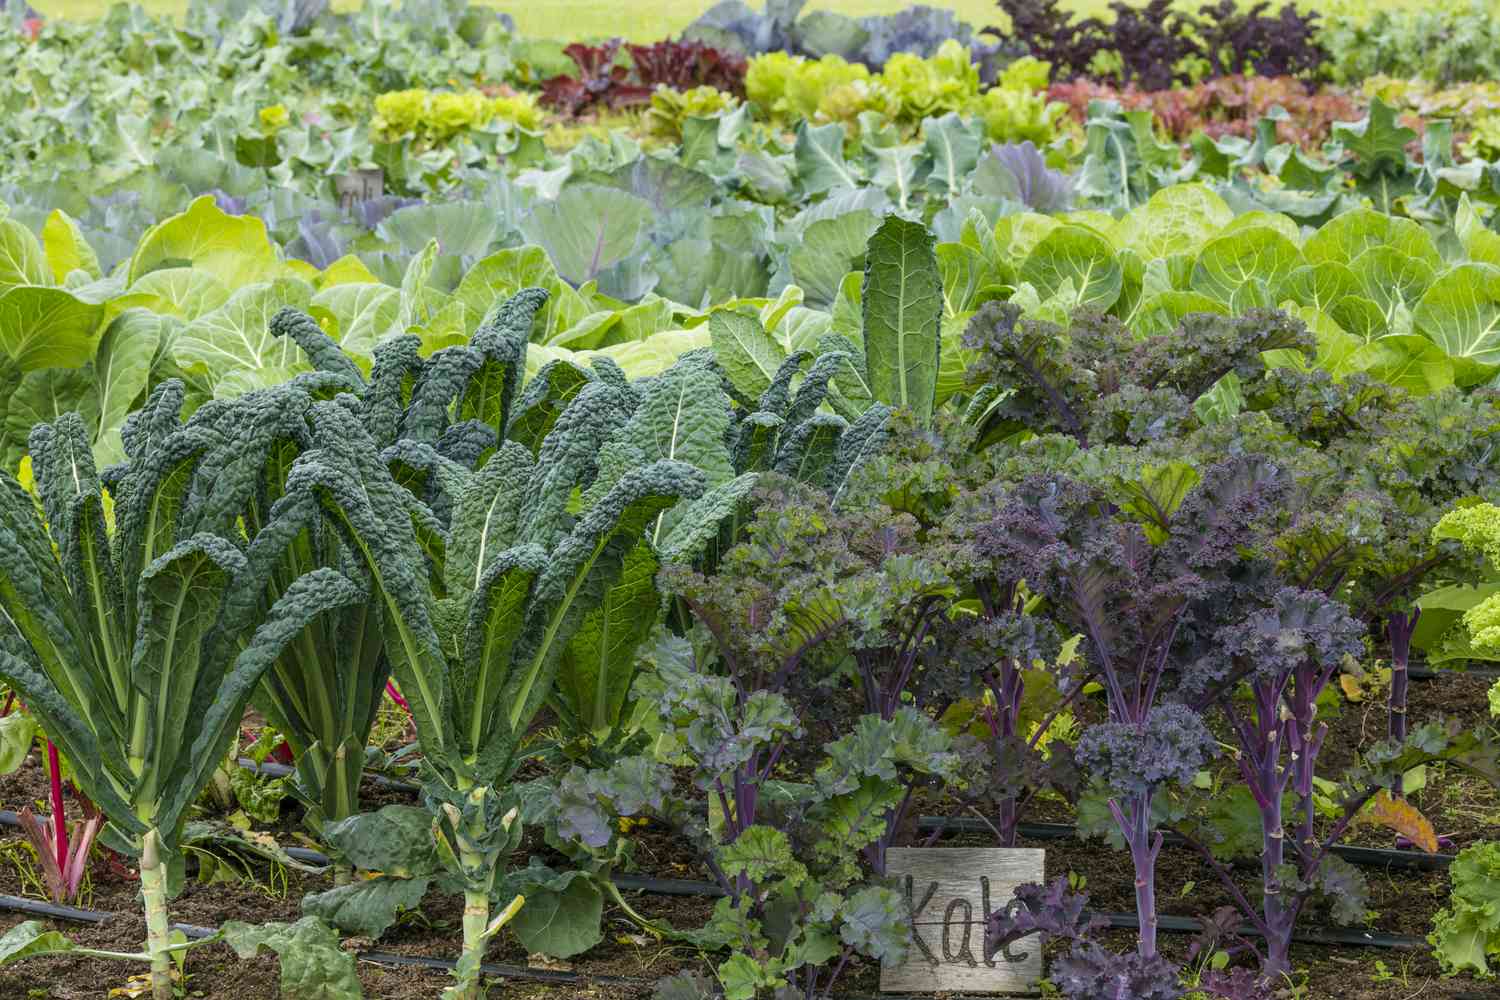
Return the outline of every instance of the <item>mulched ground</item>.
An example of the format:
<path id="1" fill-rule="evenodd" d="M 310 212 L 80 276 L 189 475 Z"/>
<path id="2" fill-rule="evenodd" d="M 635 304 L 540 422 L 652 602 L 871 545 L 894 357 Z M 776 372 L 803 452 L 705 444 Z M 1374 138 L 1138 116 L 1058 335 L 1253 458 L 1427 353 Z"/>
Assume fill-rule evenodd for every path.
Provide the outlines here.
<path id="1" fill-rule="evenodd" d="M 1430 952 L 1298 946 L 1292 952 L 1298 976 L 1280 996 L 1320 1000 L 1500 1000 L 1500 986 L 1471 979 L 1442 979 Z M 296 920 L 301 895 L 328 887 L 326 877 L 287 871 L 283 882 L 261 869 L 254 883 L 190 885 L 172 905 L 173 920 L 211 927 L 231 918 L 255 922 Z M 645 936 L 618 911 L 607 909 L 604 943 L 564 967 L 583 974 L 633 977 L 649 981 L 685 968 L 703 968 L 703 960 L 688 948 Z M 0 971 L 0 999 L 106 997 L 136 969 L 121 964 L 60 958 L 35 960 Z M 1470 779 L 1440 772 L 1412 799 L 1459 848 L 1479 838 L 1500 836 L 1500 795 Z M 1449 893 L 1446 873 L 1366 870 L 1376 930 L 1423 936 Z M 1096 843 L 1047 841 L 1024 845 L 1046 848 L 1048 877 L 1072 873 L 1084 879 L 1094 909 L 1111 912 L 1134 911 L 1133 878 L 1128 856 Z M 189 952 L 187 991 L 193 997 L 271 1000 L 282 996 L 274 957 L 240 961 L 225 945 L 209 945 Z M 145 936 L 134 882 L 96 864 L 83 905 L 120 916 L 100 926 L 58 925 L 83 945 L 114 950 L 136 950 Z M 1201 917 L 1229 900 L 1216 875 L 1190 851 L 1167 847 L 1159 862 L 1157 895 L 1162 914 Z M 453 958 L 461 901 L 435 894 L 376 944 L 379 950 L 411 955 Z M 1474 725 L 1484 721 L 1486 681 L 1461 677 L 1412 684 L 1413 720 L 1444 714 Z M 1383 706 L 1346 704 L 1332 726 L 1323 755 L 1331 774 L 1351 759 L 1357 747 L 1384 734 Z M 393 1000 L 435 997 L 449 981 L 443 973 L 360 963 L 359 970 L 366 997 Z M 645 1000 L 650 989 L 588 984 L 547 985 L 512 980 L 491 994 L 526 1000 Z M 647 828 L 637 839 L 636 857 L 645 873 L 677 878 L 703 878 L 702 869 L 667 832 Z M 643 914 L 682 927 L 698 927 L 707 916 L 711 900 L 634 893 L 631 904 Z M 0 808 L 15 809 L 45 796 L 45 772 L 35 761 L 0 781 Z M 34 895 L 14 861 L 23 838 L 7 830 L 0 841 L 0 894 Z M 878 994 L 878 968 L 854 963 L 841 982 L 842 995 L 868 997 Z M 501 935 L 487 960 L 525 967 L 529 958 L 512 936 Z M 1372 846 L 1393 847 L 1389 831 L 1358 827 L 1349 839 Z M 1164 932 L 1160 945 L 1169 956 L 1183 961 L 1191 936 Z M 984 836 L 962 835 L 943 838 L 944 846 L 991 846 Z M 1133 932 L 1116 930 L 1105 937 L 1118 950 L 1131 947 Z M 1065 809 L 1053 805 L 1027 818 L 1066 821 Z M 0 934 L 24 918 L 0 911 Z M 289 814 L 277 832 L 289 844 L 295 818 Z M 383 790 L 370 798 L 398 802 L 400 796 Z M 1254 886 L 1254 872 L 1245 872 L 1244 886 Z"/>

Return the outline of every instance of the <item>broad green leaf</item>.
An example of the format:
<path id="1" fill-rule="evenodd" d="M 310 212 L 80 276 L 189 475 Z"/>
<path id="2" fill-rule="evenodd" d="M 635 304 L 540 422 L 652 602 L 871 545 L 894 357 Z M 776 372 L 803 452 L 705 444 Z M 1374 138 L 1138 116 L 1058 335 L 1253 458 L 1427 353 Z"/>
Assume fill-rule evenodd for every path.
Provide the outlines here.
<path id="1" fill-rule="evenodd" d="M 532 245 L 498 251 L 475 264 L 464 276 L 453 295 L 465 304 L 474 315 L 485 316 L 496 302 L 527 287 L 540 287 L 548 291 L 548 301 L 534 320 L 532 339 L 543 344 L 548 342 L 583 319 L 591 310 L 574 288 L 562 281 L 543 247 Z"/>
<path id="2" fill-rule="evenodd" d="M 1138 481 L 1122 480 L 1119 485 L 1129 499 L 1123 506 L 1138 516 L 1149 539 L 1156 545 L 1168 538 L 1172 517 L 1187 495 L 1202 479 L 1197 470 L 1185 462 L 1173 462 L 1164 466 L 1143 468 Z"/>
<path id="3" fill-rule="evenodd" d="M 353 883 L 306 895 L 301 900 L 302 912 L 310 917 L 319 919 L 349 934 L 373 939 L 378 938 L 395 923 L 402 911 L 417 912 L 430 883 L 429 877 L 396 877 L 382 874 L 372 878 L 357 877 Z M 428 816 L 427 821 L 429 845 L 431 820 Z"/>
<path id="4" fill-rule="evenodd" d="M 84 236 L 76 220 L 60 209 L 55 209 L 48 216 L 42 231 L 42 237 L 45 255 L 55 283 L 60 284 L 74 271 L 82 271 L 95 280 L 102 277 L 98 258 Z"/>
<path id="5" fill-rule="evenodd" d="M 1070 282 L 1077 306 L 1103 311 L 1109 309 L 1120 295 L 1123 281 L 1123 269 L 1114 248 L 1107 239 L 1091 230 L 1076 226 L 1064 225 L 1053 229 L 1031 250 L 1019 270 L 1020 280 L 1032 284 L 1043 299 L 1054 297 Z"/>
<path id="6" fill-rule="evenodd" d="M 1331 310 L 1343 297 L 1359 293 L 1361 286 L 1360 278 L 1344 263 L 1331 260 L 1326 260 L 1318 263 L 1301 265 L 1289 272 L 1274 295 L 1278 301 L 1292 300 L 1300 305 L 1309 306 L 1325 311 Z"/>
<path id="7" fill-rule="evenodd" d="M 253 925 L 239 921 L 228 921 L 220 928 L 223 938 L 241 959 L 254 957 L 262 947 L 278 954 L 281 967 L 280 988 L 283 995 L 301 1000 L 358 1000 L 363 995 L 356 970 L 354 954 L 342 948 L 337 934 L 315 917 L 308 916 L 293 924 L 273 923 Z"/>
<path id="8" fill-rule="evenodd" d="M 50 422 L 67 413 L 77 412 L 88 427 L 98 426 L 100 409 L 97 384 L 90 369 L 66 369 L 50 368 L 24 373 L 11 393 L 4 417 L 5 464 L 12 469 L 26 448 L 28 435 L 37 424 Z"/>
<path id="9" fill-rule="evenodd" d="M 868 377 L 876 399 L 894 406 L 911 410 L 924 422 L 931 416 L 935 401 L 940 345 L 940 326 L 943 308 L 941 283 L 931 233 L 922 225 L 889 216 L 869 240 L 862 291 L 864 348 Z"/>
<path id="10" fill-rule="evenodd" d="M 1399 173 L 1405 169 L 1407 144 L 1417 139 L 1416 132 L 1400 124 L 1392 107 L 1377 96 L 1371 103 L 1368 115 L 1356 123 L 1336 122 L 1331 129 L 1332 138 L 1359 158 L 1358 170 L 1364 176 L 1370 176 L 1380 172 Z"/>
<path id="11" fill-rule="evenodd" d="M 1212 312 L 1228 315 L 1230 311 L 1227 305 L 1200 293 L 1191 291 L 1163 291 L 1146 300 L 1133 317 L 1132 327 L 1138 335 L 1149 336 L 1169 334 L 1179 325 L 1184 317 L 1191 313 Z"/>
<path id="12" fill-rule="evenodd" d="M 604 356 L 614 361 L 629 378 L 636 379 L 658 375 L 672 366 L 682 355 L 694 350 L 711 347 L 709 333 L 705 328 L 690 330 L 672 330 L 653 335 L 643 340 L 608 346 L 595 352 L 583 352 L 575 357 L 581 364 L 591 355 Z"/>
<path id="13" fill-rule="evenodd" d="M 99 397 L 99 413 L 95 441 L 101 440 L 109 431 L 117 431 L 145 389 L 155 355 L 162 336 L 162 319 L 146 310 L 130 309 L 116 318 L 106 331 L 99 345 L 95 362 L 95 375 Z"/>
<path id="14" fill-rule="evenodd" d="M 349 254 L 334 261 L 316 279 L 315 284 L 321 290 L 344 284 L 358 284 L 377 283 L 379 279 L 374 275 L 359 257 Z"/>
<path id="15" fill-rule="evenodd" d="M 319 320 L 325 331 L 349 354 L 360 359 L 370 359 L 378 343 L 387 336 L 400 332 L 398 326 L 401 303 L 399 290 L 381 283 L 345 283 L 322 289 L 309 301 L 308 312 Z"/>
<path id="16" fill-rule="evenodd" d="M 394 212 L 380 224 L 378 231 L 381 236 L 394 241 L 409 252 L 415 252 L 432 240 L 438 241 L 445 254 L 475 258 L 485 253 L 498 235 L 497 229 L 501 220 L 493 209 L 471 201 L 454 200 L 406 206 Z"/>
<path id="17" fill-rule="evenodd" d="M 968 372 L 977 360 L 977 353 L 963 346 L 963 334 L 974 314 L 970 312 L 951 316 L 944 316 L 940 325 L 939 369 L 934 384 L 935 395 L 934 402 L 935 407 L 940 407 L 955 395 L 969 387 Z"/>
<path id="18" fill-rule="evenodd" d="M 17 770 L 24 762 L 30 750 L 37 731 L 37 724 L 30 715 L 20 712 L 14 712 L 9 715 L 0 718 L 0 775 L 8 775 Z"/>
<path id="19" fill-rule="evenodd" d="M 933 164 L 927 178 L 927 186 L 937 194 L 950 196 L 957 195 L 962 189 L 966 177 L 972 172 L 978 161 L 980 146 L 979 136 L 954 112 L 938 118 L 927 118 L 922 124 L 924 148 Z"/>
<path id="20" fill-rule="evenodd" d="M 561 276 L 576 284 L 596 278 L 603 272 L 636 256 L 655 217 L 648 201 L 617 189 L 594 184 L 575 184 L 564 189 L 556 200 L 539 204 L 521 227 L 528 238 L 546 249 Z"/>
<path id="21" fill-rule="evenodd" d="M 1192 279 L 1193 289 L 1225 303 L 1232 303 L 1244 287 L 1253 285 L 1270 291 L 1277 288 L 1291 271 L 1303 263 L 1301 254 L 1295 244 L 1280 233 L 1267 227 L 1255 227 L 1215 238 L 1205 245 L 1197 258 Z"/>
<path id="22" fill-rule="evenodd" d="M 1159 190 L 1144 204 L 1132 210 L 1115 225 L 1114 235 L 1120 246 L 1134 249 L 1147 261 L 1173 254 L 1196 254 L 1205 243 L 1233 220 L 1234 212 L 1220 196 L 1203 184 L 1178 184 Z"/>
<path id="23" fill-rule="evenodd" d="M 407 805 L 387 805 L 374 812 L 358 814 L 326 825 L 322 832 L 322 838 L 336 858 L 364 871 L 374 871 L 404 878 L 418 877 L 433 874 L 440 868 L 433 840 L 431 815 L 427 810 Z"/>
<path id="24" fill-rule="evenodd" d="M 37 286 L 13 287 L 0 294 L 0 347 L 10 365 L 23 372 L 47 368 L 78 368 L 93 360 L 101 333 L 100 325 L 104 315 L 104 307 L 82 301 L 63 289 Z"/>
<path id="25" fill-rule="evenodd" d="M 69 953 L 76 950 L 77 946 L 60 932 L 47 930 L 43 921 L 29 920 L 17 924 L 0 937 L 0 967 L 18 962 L 28 958 Z"/>
<path id="26" fill-rule="evenodd" d="M 148 273 L 164 267 L 191 267 L 208 273 L 229 287 L 238 288 L 251 283 L 267 281 L 276 276 L 281 267 L 263 221 L 254 215 L 232 216 L 220 211 L 211 195 L 195 199 L 185 212 L 171 217 L 150 228 L 142 237 L 131 259 L 128 272 L 131 285 Z"/>
<path id="27" fill-rule="evenodd" d="M 1027 212 L 1015 215 L 1008 215 L 1001 218 L 994 227 L 994 237 L 999 251 L 1012 261 L 1022 260 L 1053 230 L 1064 224 L 1054 217 Z"/>
<path id="28" fill-rule="evenodd" d="M 1421 259 L 1408 256 L 1390 247 L 1381 246 L 1370 248 L 1353 261 L 1352 269 L 1362 283 L 1364 294 L 1379 306 L 1387 318 L 1388 325 L 1399 309 L 1411 309 L 1426 291 L 1434 277 L 1434 269 Z"/>
<path id="29" fill-rule="evenodd" d="M 730 381 L 745 398 L 755 401 L 765 391 L 786 356 L 785 350 L 766 332 L 757 318 L 729 310 L 719 309 L 710 314 L 708 326 L 716 360 L 723 368 Z"/>
<path id="30" fill-rule="evenodd" d="M 267 368 L 285 369 L 305 363 L 300 349 L 289 338 L 272 336 L 268 321 L 281 309 L 289 306 L 306 311 L 311 304 L 313 289 L 309 284 L 295 279 L 282 279 L 273 282 L 252 284 L 239 288 L 224 305 L 190 323 L 174 341 L 172 347 L 177 363 L 186 371 L 204 376 L 216 390 L 228 374 L 236 372 L 254 372 Z"/>
<path id="31" fill-rule="evenodd" d="M 1217 236 L 1221 237 L 1255 228 L 1269 228 L 1279 233 L 1292 243 L 1301 245 L 1302 237 L 1300 226 L 1296 221 L 1285 213 L 1260 210 L 1251 210 L 1239 214 L 1218 232 Z"/>
<path id="32" fill-rule="evenodd" d="M 1318 264 L 1329 261 L 1350 265 L 1364 252 L 1374 247 L 1386 247 L 1422 261 L 1434 268 L 1442 266 L 1441 257 L 1431 237 L 1415 222 L 1366 208 L 1357 208 L 1334 217 L 1306 240 L 1303 251 L 1307 264 Z"/>
<path id="33" fill-rule="evenodd" d="M 1487 229 L 1470 202 L 1466 192 L 1460 198 L 1454 221 L 1455 230 L 1472 261 L 1500 266 L 1500 234 Z"/>
<path id="34" fill-rule="evenodd" d="M 864 268 L 866 249 L 872 235 L 881 226 L 879 221 L 870 210 L 860 209 L 834 218 L 818 220 L 809 225 L 801 241 L 788 255 L 794 281 L 805 291 L 807 303 L 814 306 L 825 307 L 834 301 L 845 275 Z"/>
<path id="35" fill-rule="evenodd" d="M 1330 316 L 1314 307 L 1294 305 L 1287 311 L 1302 320 L 1317 339 L 1316 356 L 1310 361 L 1300 351 L 1281 349 L 1263 352 L 1262 357 L 1268 367 L 1289 367 L 1302 371 L 1318 368 L 1325 370 L 1336 379 L 1342 379 L 1351 372 L 1358 370 L 1353 360 L 1365 341 L 1348 333 Z"/>
<path id="36" fill-rule="evenodd" d="M 1420 335 L 1407 334 L 1381 337 L 1360 346 L 1349 357 L 1349 366 L 1417 395 L 1426 395 L 1455 385 L 1456 375 L 1455 364 L 1442 348 Z"/>
<path id="37" fill-rule="evenodd" d="M 993 295 L 991 291 L 1003 283 L 1004 276 L 993 269 L 983 254 L 973 247 L 960 243 L 939 243 L 935 251 L 941 277 L 944 316 L 950 317 L 973 312 Z"/>
<path id="38" fill-rule="evenodd" d="M 526 903 L 509 924 L 527 951 L 558 958 L 567 958 L 582 954 L 602 941 L 601 923 L 603 900 L 600 890 L 584 872 L 564 873 L 561 888 L 527 886 L 524 892 Z"/>
<path id="39" fill-rule="evenodd" d="M 1489 366 L 1500 364 L 1500 267 L 1485 264 L 1469 263 L 1454 267 L 1433 281 L 1412 312 L 1417 331 L 1435 342 L 1451 357 L 1478 365 Z"/>
<path id="40" fill-rule="evenodd" d="M 238 282 L 223 282 L 208 272 L 184 267 L 175 267 L 152 271 L 129 286 L 127 300 L 123 305 L 143 307 L 157 313 L 173 316 L 186 321 L 191 321 L 218 308 L 228 301 L 232 287 L 237 287 Z"/>
<path id="41" fill-rule="evenodd" d="M 917 173 L 922 150 L 912 145 L 893 145 L 893 146 L 867 148 L 867 155 L 874 165 L 870 172 L 872 186 L 887 193 L 893 200 L 898 210 L 904 212 L 909 210 L 913 193 L 913 186 Z"/>
<path id="42" fill-rule="evenodd" d="M 799 179 L 804 190 L 812 196 L 838 189 L 854 189 L 859 187 L 859 182 L 844 155 L 845 127 L 839 123 L 815 126 L 805 121 L 798 125 L 794 154 Z"/>
<path id="43" fill-rule="evenodd" d="M 49 271 L 42 245 L 31 231 L 14 219 L 0 217 L 0 293 L 15 285 L 45 285 L 51 283 Z"/>

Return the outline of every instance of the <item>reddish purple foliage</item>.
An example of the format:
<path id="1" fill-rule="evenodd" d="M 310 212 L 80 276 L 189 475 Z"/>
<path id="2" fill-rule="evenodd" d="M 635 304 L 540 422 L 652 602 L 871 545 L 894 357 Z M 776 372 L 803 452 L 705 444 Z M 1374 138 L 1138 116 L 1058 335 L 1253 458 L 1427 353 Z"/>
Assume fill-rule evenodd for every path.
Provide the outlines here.
<path id="1" fill-rule="evenodd" d="M 543 83 L 542 102 L 572 116 L 603 106 L 616 109 L 648 103 L 656 86 L 663 85 L 682 90 L 707 85 L 742 96 L 747 61 L 742 57 L 699 42 L 665 41 L 646 46 L 629 45 L 630 64 L 618 60 L 623 41 L 615 39 L 598 46 L 573 43 L 564 50 L 579 68 L 576 76 L 557 76 Z"/>

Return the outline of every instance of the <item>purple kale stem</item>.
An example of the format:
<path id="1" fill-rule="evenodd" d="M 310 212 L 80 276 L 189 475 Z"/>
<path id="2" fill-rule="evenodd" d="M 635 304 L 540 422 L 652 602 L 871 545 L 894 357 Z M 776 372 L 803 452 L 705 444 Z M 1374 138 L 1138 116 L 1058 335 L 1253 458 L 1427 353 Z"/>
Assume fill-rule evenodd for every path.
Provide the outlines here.
<path id="1" fill-rule="evenodd" d="M 1269 725 L 1262 724 L 1268 738 L 1259 765 L 1259 780 L 1265 797 L 1261 807 L 1263 842 L 1262 857 L 1265 928 L 1267 947 L 1267 962 L 1263 970 L 1269 975 L 1277 975 L 1290 970 L 1289 955 L 1292 924 L 1295 918 L 1296 907 L 1285 900 L 1278 873 L 1284 859 L 1285 835 L 1282 813 L 1282 792 L 1289 777 L 1280 766 L 1279 728 L 1274 721 Z M 1275 702 L 1265 707 L 1274 712 Z"/>
<path id="2" fill-rule="evenodd" d="M 1311 663 L 1304 662 L 1298 670 L 1298 677 L 1289 700 L 1291 716 L 1285 727 L 1292 756 L 1292 783 L 1299 802 L 1299 834 L 1295 847 L 1304 862 L 1316 851 L 1315 810 L 1313 798 L 1317 759 L 1327 732 L 1326 724 L 1314 724 L 1317 697 L 1332 675 L 1333 665 L 1318 673 Z"/>
<path id="3" fill-rule="evenodd" d="M 1142 958 L 1154 958 L 1157 952 L 1156 943 L 1158 921 L 1154 889 L 1156 863 L 1164 838 L 1160 832 L 1152 833 L 1150 819 L 1152 792 L 1146 791 L 1127 796 L 1123 810 L 1117 800 L 1110 800 L 1110 808 L 1129 846 L 1135 873 L 1135 887 L 1139 928 L 1138 939 L 1138 951 Z"/>
<path id="4" fill-rule="evenodd" d="M 1409 674 L 1408 667 L 1412 637 L 1421 613 L 1419 608 L 1414 608 L 1411 612 L 1395 611 L 1391 613 L 1388 625 L 1388 632 L 1392 657 L 1392 675 L 1389 702 L 1389 714 L 1388 735 L 1391 741 L 1398 744 L 1405 742 L 1408 727 L 1407 710 Z"/>

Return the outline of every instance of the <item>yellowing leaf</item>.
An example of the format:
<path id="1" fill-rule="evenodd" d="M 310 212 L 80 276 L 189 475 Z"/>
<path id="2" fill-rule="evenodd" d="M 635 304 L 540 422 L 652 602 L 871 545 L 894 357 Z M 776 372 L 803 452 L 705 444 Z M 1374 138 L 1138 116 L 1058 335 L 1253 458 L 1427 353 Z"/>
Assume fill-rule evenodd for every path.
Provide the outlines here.
<path id="1" fill-rule="evenodd" d="M 1437 837 L 1430 821 L 1408 801 L 1393 799 L 1386 790 L 1381 790 L 1366 807 L 1361 816 L 1361 820 L 1387 828 L 1403 836 L 1428 853 L 1435 853 L 1438 849 Z"/>
<path id="2" fill-rule="evenodd" d="M 1360 680 L 1349 674 L 1341 674 L 1339 680 L 1340 687 L 1347 699 L 1351 702 L 1361 702 L 1364 698 L 1364 693 Z"/>

